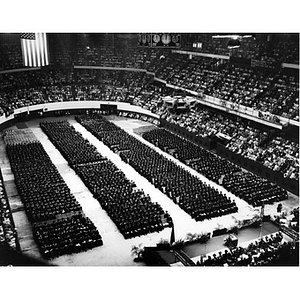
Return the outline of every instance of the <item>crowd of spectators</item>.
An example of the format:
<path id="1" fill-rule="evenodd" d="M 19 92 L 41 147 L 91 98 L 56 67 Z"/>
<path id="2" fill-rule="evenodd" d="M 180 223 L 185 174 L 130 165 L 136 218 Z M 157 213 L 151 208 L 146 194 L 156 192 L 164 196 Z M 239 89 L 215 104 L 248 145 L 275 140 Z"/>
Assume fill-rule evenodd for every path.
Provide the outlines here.
<path id="1" fill-rule="evenodd" d="M 73 96 L 72 86 L 68 85 L 64 86 L 50 86 L 45 89 L 45 93 L 46 103 L 56 102 L 73 101 L 74 97 Z"/>
<path id="2" fill-rule="evenodd" d="M 13 74 L 0 74 L 0 115 L 21 107 L 52 102 L 73 101 L 99 100 L 106 101 L 119 101 L 132 103 L 135 98 L 142 93 L 144 86 L 154 77 L 143 72 L 130 72 L 106 70 L 77 70 L 74 72 L 70 69 L 54 69 L 49 68 L 30 72 L 18 72 Z"/>
<path id="3" fill-rule="evenodd" d="M 93 133 L 98 138 L 109 147 L 117 150 L 122 160 L 129 164 L 139 173 L 169 197 L 193 218 L 198 221 L 232 213 L 237 212 L 237 205 L 229 199 L 223 194 L 215 189 L 211 186 L 204 183 L 184 169 L 135 138 L 120 128 L 116 126 L 111 127 L 111 123 L 99 115 L 90 115 L 88 116 L 80 116 L 76 118 L 85 128 Z"/>
<path id="4" fill-rule="evenodd" d="M 263 113 L 278 115 L 295 120 L 299 120 L 299 84 L 297 75 L 289 75 L 279 72 L 233 66 L 216 59 L 211 58 L 195 57 L 191 59 L 184 55 L 172 53 L 164 60 L 159 60 L 155 76 L 169 83 L 179 87 L 202 93 L 226 101 L 230 101 L 237 107 L 241 105 L 255 109 Z M 48 68 L 31 72 L 19 72 L 12 74 L 1 74 L 1 90 L 13 89 L 23 90 L 23 88 L 43 88 L 46 92 L 49 86 L 53 86 L 48 93 L 50 94 L 49 101 L 62 100 L 68 101 L 72 99 L 81 100 L 88 100 L 97 99 L 113 101 L 129 101 L 129 94 L 132 101 L 138 95 L 143 96 L 144 87 L 150 76 L 142 72 L 130 72 L 105 70 L 89 71 L 76 70 L 77 74 L 73 74 L 73 70 L 68 67 L 64 70 L 56 68 Z M 84 77 L 85 73 L 94 73 L 94 77 Z M 47 102 L 49 98 L 45 95 L 38 97 Z M 24 97 L 16 95 L 19 101 L 24 101 Z M 72 91 L 72 83 L 76 85 Z M 68 86 L 62 89 L 64 85 Z M 146 89 L 147 93 L 151 92 Z"/>
<path id="5" fill-rule="evenodd" d="M 199 57 L 195 57 L 191 59 L 184 55 L 173 53 L 162 63 L 156 74 L 157 77 L 165 80 L 169 83 L 182 88 L 186 88 L 195 92 L 202 92 L 205 94 L 222 100 L 229 101 L 238 107 L 241 105 L 272 114 L 282 116 L 290 119 L 299 120 L 299 84 L 297 75 L 288 75 L 278 71 L 249 68 L 229 64 L 216 59 Z"/>
<path id="6" fill-rule="evenodd" d="M 69 69 L 55 69 L 47 68 L 42 70 L 26 71 L 21 72 L 0 74 L 0 116 L 15 109 L 37 104 L 49 103 L 50 102 L 71 101 L 74 97 L 74 92 L 72 89 L 73 77 L 73 70 Z"/>
<path id="7" fill-rule="evenodd" d="M 159 59 L 162 55 L 166 55 L 171 51 L 168 49 L 159 49 L 152 47 L 138 47 L 138 39 L 137 34 L 90 34 L 82 33 L 78 34 L 56 33 L 48 33 L 49 50 L 52 64 L 63 66 L 78 65 L 99 65 L 109 67 L 125 67 L 151 69 L 154 60 Z M 264 38 L 255 39 L 253 38 L 242 40 L 240 48 L 231 50 L 227 47 L 228 39 L 216 39 L 212 38 L 212 34 L 204 34 L 196 33 L 190 34 L 186 33 L 181 35 L 181 49 L 195 52 L 224 55 L 272 62 L 299 63 L 299 46 L 296 40 L 292 38 L 282 38 L 277 41 L 269 41 Z M 0 70 L 19 68 L 23 66 L 19 35 L 17 34 L 6 36 L 2 34 L 0 46 Z M 273 38 L 277 38 L 275 33 Z"/>
<path id="8" fill-rule="evenodd" d="M 201 137 L 212 137 L 217 134 L 223 134 L 232 139 L 226 147 L 244 157 L 263 163 L 267 167 L 282 174 L 287 178 L 299 180 L 299 159 L 298 155 L 299 143 L 288 140 L 283 137 L 276 137 L 261 147 L 261 143 L 269 134 L 217 113 L 212 113 L 202 108 L 191 108 L 188 112 L 180 114 L 173 114 L 165 107 L 162 99 L 164 95 L 172 95 L 174 91 L 153 81 L 153 76 L 142 72 L 138 72 L 114 70 L 84 70 L 67 68 L 46 68 L 42 70 L 0 74 L 0 115 L 7 114 L 17 108 L 37 104 L 60 101 L 85 100 L 121 101 L 140 106 L 157 114 L 168 121 L 179 125 Z M 238 67 L 230 67 L 216 59 L 196 57 L 190 60 L 183 55 L 172 53 L 163 60 L 158 59 L 157 76 L 171 83 L 196 91 L 204 90 L 207 94 L 237 103 L 253 107 L 263 112 L 271 112 L 297 120 L 298 116 L 298 101 L 299 85 L 295 76 L 281 74 L 268 71 L 249 69 Z M 140 49 L 141 54 L 144 49 Z"/>
<path id="9" fill-rule="evenodd" d="M 264 141 L 266 133 L 216 113 L 211 113 L 204 109 L 192 109 L 187 113 L 178 115 L 169 113 L 163 105 L 162 96 L 166 89 L 158 85 L 148 84 L 148 80 L 143 73 L 133 75 L 134 72 L 108 71 L 81 71 L 76 72 L 77 79 L 87 84 L 76 85 L 74 92 L 77 100 L 95 100 L 123 101 L 133 103 L 160 115 L 168 121 L 180 125 L 199 136 L 206 137 L 211 137 L 218 133 L 224 134 L 232 138 L 230 142 L 227 146 L 230 150 L 248 158 L 262 162 L 266 166 L 275 171 L 281 172 L 286 178 L 299 179 L 299 158 L 297 157 L 299 146 L 297 142 L 292 142 L 283 138 L 276 138 L 262 148 L 260 145 L 262 139 Z M 47 76 L 32 75 L 23 83 L 23 87 L 38 83 L 38 87 L 30 88 L 17 89 L 10 92 L 0 92 L 0 99 L 2 106 L 2 113 L 17 108 L 29 105 L 57 101 L 66 101 L 73 100 L 72 86 L 69 85 L 63 86 L 54 85 L 46 87 L 40 86 L 49 82 L 57 83 L 63 77 L 66 83 L 72 81 L 67 73 L 52 71 L 47 72 L 52 75 L 47 77 Z M 23 80 L 29 73 L 24 71 L 25 74 L 17 76 L 17 82 L 23 82 Z M 104 83 L 91 85 L 89 83 L 99 81 Z M 14 87 L 13 80 L 7 86 Z M 10 77 L 4 78 L 4 82 L 9 82 L 8 78 L 14 78 Z M 121 73 L 126 73 L 122 77 Z M 140 84 L 140 80 L 145 82 Z M 117 88 L 113 87 L 116 83 Z"/>
<path id="10" fill-rule="evenodd" d="M 273 170 L 281 173 L 284 177 L 297 180 L 299 179 L 299 142 L 293 139 L 289 139 L 278 133 L 272 133 L 263 129 L 254 128 L 241 120 L 235 120 L 224 115 L 209 111 L 207 109 L 199 107 L 194 107 L 187 112 L 180 114 L 165 113 L 161 116 L 171 124 L 175 124 L 184 128 L 197 136 L 211 138 L 221 135 L 226 137 L 225 141 L 226 147 L 231 151 L 251 160 L 256 161 Z"/>
<path id="11" fill-rule="evenodd" d="M 18 244 L 17 237 L 17 233 L 14 224 L 11 211 L 6 193 L 3 180 L 1 169 L 0 170 L 0 245 L 4 245 L 7 246 L 12 249 L 17 250 Z"/>
<path id="12" fill-rule="evenodd" d="M 157 119 L 153 117 L 139 113 L 134 112 L 122 111 L 118 111 L 117 114 L 118 116 L 128 118 L 134 119 L 138 119 L 145 122 L 151 123 L 158 126 L 160 123 L 161 122 Z M 149 126 L 144 126 L 141 128 L 137 128 L 133 130 L 136 132 L 141 133 L 142 130 L 143 132 L 143 128 L 147 127 Z M 148 127 L 152 127 L 152 125 L 148 125 L 150 126 Z"/>
<path id="13" fill-rule="evenodd" d="M 7 43 L 5 44 L 0 43 L 0 70 L 14 69 L 23 67 L 23 63 L 21 53 L 21 49 L 20 45 Z"/>
<path id="14" fill-rule="evenodd" d="M 226 174 L 223 179 L 222 184 L 227 190 L 231 192 L 235 195 L 244 200 L 253 206 L 260 206 L 264 203 L 265 204 L 270 204 L 284 200 L 286 200 L 288 197 L 287 191 L 275 184 L 252 173 L 243 171 L 239 173 L 233 174 Z"/>
<path id="15" fill-rule="evenodd" d="M 0 92 L 0 100 L 1 104 L 0 113 L 1 115 L 15 110 L 15 109 L 24 107 L 32 105 L 47 103 L 48 102 L 45 98 L 43 91 L 41 88 L 28 88 L 24 89 L 16 89 L 15 91 L 11 92 Z"/>
<path id="16" fill-rule="evenodd" d="M 9 91 L 17 89 L 29 88 L 36 87 L 45 87 L 51 85 L 64 85 L 72 83 L 73 73 L 72 69 L 66 68 L 68 69 L 62 69 L 46 67 L 42 69 L 29 70 L 17 72 L 9 73 L 4 73 L 0 74 L 0 86 L 1 90 Z"/>
<path id="17" fill-rule="evenodd" d="M 224 39 L 214 39 L 213 40 L 212 35 L 206 34 L 202 34 L 198 33 L 190 34 L 186 33 L 181 35 L 182 37 L 182 48 L 189 51 L 193 51 L 203 53 L 208 53 L 221 55 L 225 55 L 229 56 L 230 55 L 230 51 L 227 47 L 228 40 Z"/>
<path id="18" fill-rule="evenodd" d="M 272 170 L 282 173 L 284 177 L 292 179 L 299 180 L 299 141 L 290 140 L 278 135 L 272 137 L 269 132 L 253 128 L 254 127 L 246 126 L 241 124 L 238 129 L 231 137 L 230 142 L 225 146 L 231 151 L 244 157 L 261 163 Z"/>
<path id="19" fill-rule="evenodd" d="M 299 144 L 294 141 L 287 140 L 281 137 L 276 137 L 263 148 L 263 150 L 257 160 L 269 168 L 279 172 L 283 173 L 284 177 L 299 180 Z"/>
<path id="20" fill-rule="evenodd" d="M 172 51 L 169 49 L 161 49 L 137 47 L 137 39 L 124 38 L 117 34 L 113 35 L 107 34 L 97 38 L 98 41 L 93 40 L 93 38 L 86 35 L 82 35 L 78 34 L 76 44 L 74 58 L 74 65 L 78 65 L 82 66 L 87 65 L 94 65 L 106 67 L 133 68 L 144 69 L 153 72 L 156 68 L 161 56 L 165 56 Z"/>
<path id="21" fill-rule="evenodd" d="M 132 102 L 135 97 L 140 94 L 141 91 L 145 84 L 153 77 L 143 72 L 120 71 L 102 70 L 78 70 L 76 73 L 77 79 L 77 83 L 75 86 L 75 100 L 79 100 L 83 101 L 88 100 L 94 100 Z"/>
<path id="22" fill-rule="evenodd" d="M 197 171 L 202 174 L 209 179 L 215 181 L 213 182 L 218 182 L 222 175 L 228 174 L 232 174 L 241 170 L 240 168 L 226 160 L 222 158 L 179 136 L 164 129 L 154 129 L 143 134 L 142 137 L 146 140 L 158 147 L 162 150 L 167 152 L 177 158 L 181 161 L 190 166 Z"/>
<path id="23" fill-rule="evenodd" d="M 93 223 L 87 218 L 84 215 L 81 207 L 72 194 L 43 147 L 40 142 L 28 140 L 30 141 L 13 142 L 6 145 L 6 149 L 15 178 L 17 189 L 23 203 L 28 218 L 31 223 L 34 237 L 43 257 L 50 258 L 61 255 L 102 245 L 102 241 L 101 237 Z"/>
<path id="24" fill-rule="evenodd" d="M 280 232 L 263 237 L 263 238 L 250 243 L 248 246 L 244 247 L 239 246 L 231 249 L 220 251 L 206 257 L 202 257 L 197 263 L 197 266 L 269 266 L 292 265 L 296 265 L 299 258 L 299 243 L 288 242 L 284 240 L 281 232 Z"/>
<path id="25" fill-rule="evenodd" d="M 186 50 L 198 52 L 231 56 L 249 59 L 254 59 L 264 61 L 294 63 L 295 64 L 299 63 L 299 51 L 298 53 L 299 46 L 296 40 L 291 38 L 289 39 L 281 40 L 274 42 L 266 38 L 243 38 L 240 47 L 235 49 L 228 49 L 227 45 L 229 40 L 224 38 L 222 39 L 212 38 L 212 34 L 203 34 L 197 33 L 189 34 L 182 34 L 182 48 Z M 275 34 L 274 36 L 275 40 L 277 38 Z"/>
<path id="26" fill-rule="evenodd" d="M 241 172 L 240 168 L 224 159 L 223 159 L 212 153 L 205 150 L 189 141 L 186 140 L 164 129 L 153 129 L 142 134 L 143 138 L 182 161 L 212 181 L 223 184 L 226 189 L 255 206 L 261 205 L 262 201 L 266 203 L 271 203 L 287 199 L 287 193 L 280 187 L 256 176 L 256 175 L 247 172 Z"/>
<path id="27" fill-rule="evenodd" d="M 73 65 L 74 60 L 74 56 L 73 51 L 74 47 L 73 38 L 72 40 L 73 35 L 68 34 L 64 33 L 49 33 L 47 34 L 48 38 L 48 44 L 50 56 L 51 61 L 49 62 L 56 65 L 57 66 L 69 67 Z"/>
<path id="28" fill-rule="evenodd" d="M 127 179 L 123 173 L 110 161 L 103 157 L 97 152 L 96 148 L 83 138 L 81 134 L 75 131 L 74 127 L 70 125 L 67 121 L 53 121 L 51 122 L 42 122 L 40 126 L 74 169 L 94 196 L 99 202 L 102 208 L 106 210 L 108 214 L 125 238 L 131 238 L 137 236 L 144 235 L 156 231 L 160 231 L 167 226 L 172 226 L 172 221 L 169 214 L 162 209 L 156 202 L 152 202 L 149 195 L 145 195 L 143 191 L 137 188 L 135 183 Z M 108 124 L 108 128 L 114 125 Z"/>
<path id="29" fill-rule="evenodd" d="M 163 101 L 163 97 L 175 93 L 172 89 L 160 84 L 156 84 L 155 80 L 154 82 L 150 80 L 151 81 L 147 82 L 137 95 L 135 95 L 134 99 L 133 97 L 132 104 L 142 107 L 144 109 L 148 110 L 157 115 L 163 117 L 167 117 L 165 116 L 169 115 L 168 110 L 165 106 Z"/>
<path id="30" fill-rule="evenodd" d="M 268 54 L 265 54 L 265 58 L 267 55 L 277 61 L 281 61 L 283 62 L 290 63 L 299 64 L 299 50 L 298 52 L 299 46 L 299 41 L 298 43 L 294 41 L 279 41 L 276 45 L 276 46 L 271 48 Z"/>
<path id="31" fill-rule="evenodd" d="M 230 137 L 235 133 L 238 132 L 239 127 L 242 123 L 234 120 L 221 114 L 211 112 L 203 107 L 195 106 L 188 111 L 180 114 L 163 113 L 162 117 L 168 122 L 179 126 L 184 128 L 190 132 L 194 133 L 197 137 L 206 137 L 211 138 L 215 136 L 216 134 L 221 133 Z"/>
<path id="32" fill-rule="evenodd" d="M 278 71 L 242 67 L 230 65 L 219 59 L 195 56 L 191 59 L 186 55 L 168 52 L 166 50 L 154 49 L 135 48 L 131 46 L 123 51 L 115 41 L 112 46 L 107 47 L 101 46 L 97 49 L 84 43 L 79 43 L 78 53 L 76 57 L 81 59 L 74 61 L 79 65 L 94 65 L 106 67 L 123 67 L 128 68 L 133 67 L 154 72 L 158 78 L 165 80 L 171 84 L 197 92 L 203 92 L 208 95 L 224 100 L 233 102 L 236 105 L 241 105 L 277 115 L 281 115 L 290 119 L 299 120 L 299 98 L 298 94 L 299 90 L 298 75 L 288 75 Z M 39 75 L 38 80 L 46 79 L 47 85 L 53 85 L 57 84 L 57 80 L 45 78 L 42 71 L 28 72 Z M 60 84 L 70 83 L 73 80 L 64 80 L 61 78 Z M 78 93 L 82 94 L 86 90 L 79 87 Z M 19 80 L 17 87 L 21 87 L 22 81 Z M 30 77 L 32 83 L 31 75 L 26 74 L 26 77 Z M 80 98 L 82 96 L 79 95 L 74 97 Z M 165 56 L 165 60 L 160 58 Z M 50 71 L 48 77 L 52 75 Z M 27 82 L 26 78 L 22 80 Z M 70 71 L 68 66 L 66 69 Z M 137 81 L 133 79 L 132 82 Z"/>

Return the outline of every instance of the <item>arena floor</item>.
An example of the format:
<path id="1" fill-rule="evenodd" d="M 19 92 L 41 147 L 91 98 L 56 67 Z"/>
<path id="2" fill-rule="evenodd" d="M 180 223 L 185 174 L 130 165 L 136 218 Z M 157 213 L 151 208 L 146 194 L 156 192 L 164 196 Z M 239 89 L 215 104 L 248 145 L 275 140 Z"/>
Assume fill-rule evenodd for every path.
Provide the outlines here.
<path id="1" fill-rule="evenodd" d="M 77 200 L 81 205 L 86 216 L 92 220 L 98 229 L 103 239 L 103 246 L 97 247 L 88 251 L 70 255 L 65 255 L 51 260 L 52 264 L 64 266 L 135 266 L 144 264 L 134 262 L 131 253 L 131 247 L 134 245 L 153 246 L 162 239 L 170 239 L 171 228 L 167 228 L 160 232 L 125 240 L 109 217 L 81 180 L 69 166 L 67 162 L 39 127 L 39 120 L 34 120 L 18 124 L 10 128 L 29 128 L 40 141 Z M 143 142 L 156 150 L 204 181 L 224 193 L 236 202 L 239 211 L 233 214 L 199 222 L 194 220 L 167 197 L 140 175 L 130 166 L 124 163 L 117 154 L 113 153 L 110 149 L 97 139 L 83 127 L 75 121 L 73 116 L 59 118 L 66 119 L 86 138 L 96 147 L 101 154 L 109 159 L 119 167 L 126 175 L 130 179 L 136 182 L 137 186 L 149 194 L 152 200 L 158 202 L 164 210 L 168 211 L 174 222 L 176 239 L 185 238 L 187 233 L 211 232 L 219 226 L 229 227 L 234 224 L 236 220 L 249 219 L 260 213 L 260 209 L 252 207 L 242 200 L 233 195 L 220 186 L 210 181 L 190 168 L 146 141 L 134 133 L 133 129 L 150 124 L 139 120 L 116 117 L 109 117 L 110 120 Z M 33 238 L 30 224 L 25 213 L 14 183 L 14 179 L 5 150 L 4 140 L 0 138 L 0 150 L 1 156 L 0 163 L 6 188 L 14 218 L 22 251 L 29 255 L 40 258 L 40 254 Z M 299 206 L 299 198 L 289 193 L 289 199 L 281 202 L 284 210 Z M 277 204 L 271 205 L 265 205 L 265 215 L 275 215 Z M 44 121 L 58 118 L 43 118 Z"/>

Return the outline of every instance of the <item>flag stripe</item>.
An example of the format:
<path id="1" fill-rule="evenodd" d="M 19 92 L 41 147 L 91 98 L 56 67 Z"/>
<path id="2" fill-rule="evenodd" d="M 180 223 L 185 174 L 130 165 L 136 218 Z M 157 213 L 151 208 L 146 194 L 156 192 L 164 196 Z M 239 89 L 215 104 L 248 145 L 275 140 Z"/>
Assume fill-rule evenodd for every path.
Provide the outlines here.
<path id="1" fill-rule="evenodd" d="M 26 43 L 27 50 L 28 62 L 28 66 L 32 66 L 32 62 L 31 47 L 31 43 L 29 42 Z"/>
<path id="2" fill-rule="evenodd" d="M 47 40 L 46 33 L 24 33 L 20 35 L 21 39 L 21 45 L 24 65 L 30 67 L 37 67 L 44 66 L 49 64 L 49 55 L 47 45 Z"/>
<path id="3" fill-rule="evenodd" d="M 45 62 L 48 66 L 49 62 L 49 56 L 48 51 L 46 38 L 46 34 L 43 34 L 44 44 L 43 42 L 45 57 Z"/>
<path id="4" fill-rule="evenodd" d="M 43 44 L 41 38 L 41 34 L 38 34 L 38 43 L 41 53 L 41 65 L 45 65 L 45 62 L 43 52 L 44 54 Z"/>
<path id="5" fill-rule="evenodd" d="M 36 38 L 35 49 L 37 55 L 36 56 L 36 63 L 38 66 L 41 65 L 40 58 L 40 47 L 38 43 L 39 39 L 39 34 L 36 34 Z"/>
<path id="6" fill-rule="evenodd" d="M 24 54 L 25 50 L 25 44 L 23 39 L 21 39 L 21 46 L 22 52 L 23 64 L 26 65 L 27 63 L 27 57 L 25 53 Z"/>
<path id="7" fill-rule="evenodd" d="M 43 53 L 44 53 L 44 50 L 42 38 L 41 34 L 38 34 L 38 41 L 39 47 L 41 51 L 41 64 L 44 65 L 45 65 L 45 61 Z"/>

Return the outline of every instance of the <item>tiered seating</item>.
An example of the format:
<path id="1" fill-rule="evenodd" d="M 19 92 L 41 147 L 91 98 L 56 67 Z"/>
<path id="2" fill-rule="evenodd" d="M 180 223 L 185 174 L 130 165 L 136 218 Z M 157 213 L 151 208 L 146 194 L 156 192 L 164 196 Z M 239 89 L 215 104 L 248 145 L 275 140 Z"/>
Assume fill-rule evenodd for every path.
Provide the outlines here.
<path id="1" fill-rule="evenodd" d="M 260 162 L 265 166 L 275 171 L 281 172 L 285 177 L 298 180 L 299 178 L 299 141 L 288 139 L 275 133 L 255 128 L 242 121 L 235 120 L 220 114 L 210 112 L 207 110 L 199 107 L 195 107 L 190 112 L 178 115 L 169 113 L 162 116 L 169 122 L 178 125 L 199 136 L 212 138 L 220 133 L 227 136 L 228 140 L 224 141 L 228 149 L 246 158 Z"/>
<path id="2" fill-rule="evenodd" d="M 150 77 L 141 72 L 116 71 L 106 70 L 87 70 L 89 71 L 78 70 L 76 74 L 78 82 L 75 86 L 75 99 L 83 101 L 90 100 L 117 101 L 130 102 L 135 95 L 138 95 L 145 83 L 149 81 Z"/>
<path id="3" fill-rule="evenodd" d="M 85 35 L 81 34 L 76 34 L 77 39 L 76 52 L 75 60 L 78 65 L 97 65 L 99 60 L 98 55 L 98 50 L 92 43 L 88 43 L 87 39 L 86 39 Z"/>
<path id="4" fill-rule="evenodd" d="M 117 115 L 121 117 L 126 117 L 134 119 L 138 119 L 145 122 L 151 123 L 155 125 L 159 125 L 160 123 L 161 122 L 157 119 L 156 118 L 145 115 L 139 113 L 123 111 L 119 111 L 118 110 Z M 133 132 L 137 132 L 139 134 L 142 132 L 138 130 L 140 129 L 138 128 L 137 128 L 133 130 L 135 131 Z M 142 127 L 151 127 L 152 129 L 156 127 L 151 125 L 147 126 L 148 125 Z M 142 129 L 141 129 L 142 131 L 144 130 Z"/>
<path id="5" fill-rule="evenodd" d="M 299 180 L 299 157 L 297 157 L 299 143 L 276 137 L 262 148 L 259 141 L 264 138 L 265 133 L 245 125 L 240 121 L 233 121 L 217 113 L 213 114 L 203 109 L 193 109 L 186 114 L 174 115 L 163 106 L 162 96 L 173 94 L 172 90 L 158 84 L 152 84 L 153 76 L 140 72 L 136 72 L 104 70 L 83 70 L 73 69 L 69 66 L 65 68 L 48 67 L 37 71 L 0 74 L 0 116 L 6 113 L 10 113 L 15 109 L 26 106 L 51 102 L 77 100 L 96 100 L 128 102 L 143 107 L 173 123 L 177 124 L 198 135 L 212 137 L 217 133 L 223 133 L 233 138 L 227 147 L 245 157 L 261 162 L 270 169 L 281 172 L 286 178 Z M 185 55 L 181 55 L 165 50 L 137 48 L 133 41 L 128 41 L 117 36 L 110 35 L 102 38 L 108 46 L 107 56 L 103 45 L 98 49 L 96 44 L 88 42 L 89 34 L 84 37 L 78 35 L 75 40 L 67 38 L 69 44 L 76 41 L 74 49 L 81 49 L 83 60 L 85 55 L 84 48 L 90 47 L 89 51 L 93 51 L 91 46 L 96 47 L 99 54 L 97 61 L 100 65 L 130 67 L 136 66 L 157 72 L 155 76 L 165 80 L 169 83 L 198 92 L 203 91 L 209 95 L 233 102 L 237 105 L 244 105 L 259 110 L 261 118 L 267 118 L 269 112 L 299 121 L 299 90 L 298 75 L 292 73 L 288 75 L 283 72 L 233 66 L 229 66 L 217 59 L 198 57 L 189 58 Z M 290 42 L 282 42 L 280 48 L 290 52 L 286 46 Z M 281 149 L 269 151 L 276 146 Z M 165 54 L 165 59 L 160 59 L 161 54 Z"/>
<path id="6" fill-rule="evenodd" d="M 157 65 L 156 76 L 176 86 L 186 88 L 225 100 L 233 102 L 235 106 L 242 105 L 247 106 L 261 111 L 283 116 L 295 120 L 299 120 L 299 84 L 297 75 L 286 75 L 279 72 L 257 70 L 233 66 L 229 67 L 216 59 L 194 57 L 191 61 L 187 56 L 176 54 L 171 54 Z M 2 88 L 18 88 L 22 94 L 13 96 L 24 105 L 29 104 L 23 103 L 24 99 L 29 102 L 33 99 L 37 104 L 55 100 L 60 100 L 70 101 L 73 97 L 69 83 L 73 83 L 71 69 L 59 70 L 46 69 L 42 71 L 23 72 L 12 75 L 0 75 Z M 102 71 L 90 71 L 96 74 L 93 82 L 88 82 L 94 86 L 85 85 L 76 87 L 75 100 L 91 100 L 95 97 L 102 100 L 131 102 L 137 96 L 143 96 L 144 78 L 146 74 L 138 72 Z M 22 96 L 25 92 L 19 88 L 27 87 L 34 88 L 34 92 L 39 87 L 44 86 L 44 92 L 47 93 L 47 86 L 53 86 L 49 92 L 50 96 L 49 100 L 42 94 L 34 98 L 31 94 Z M 79 77 L 75 77 L 81 84 L 80 75 L 82 71 L 78 71 Z M 13 109 L 21 106 L 11 104 Z M 61 84 L 68 86 L 63 90 Z M 51 91 L 55 94 L 51 98 Z"/>
<path id="7" fill-rule="evenodd" d="M 275 171 L 281 172 L 285 177 L 298 180 L 299 178 L 299 142 L 290 140 L 283 137 L 274 135 L 270 137 L 270 134 L 261 130 L 255 129 L 248 126 L 247 127 L 241 126 L 240 129 L 233 134 L 231 141 L 225 146 L 231 151 L 249 159 L 260 162 L 265 166 Z"/>
<path id="8" fill-rule="evenodd" d="M 45 94 L 47 98 L 47 102 L 56 102 L 71 101 L 75 100 L 73 98 L 72 87 L 68 85 L 60 87 L 58 86 L 49 86 L 45 92 Z"/>
<path id="9" fill-rule="evenodd" d="M 170 217 L 157 203 L 153 203 L 148 195 L 145 195 L 142 190 L 137 190 L 135 183 L 129 181 L 121 171 L 110 161 L 102 157 L 92 145 L 66 121 L 56 121 L 54 122 L 43 122 L 39 125 L 61 152 L 72 167 L 102 206 L 107 212 L 125 238 L 130 238 L 151 233 L 149 232 L 160 231 L 166 226 L 172 226 L 172 221 Z M 111 128 L 114 126 L 109 123 L 106 128 Z M 163 219 L 167 219 L 166 223 Z M 74 154 L 74 151 L 79 153 Z"/>
<path id="10" fill-rule="evenodd" d="M 251 69 L 233 66 L 228 66 L 220 64 L 217 60 L 211 59 L 196 58 L 190 61 L 187 56 L 176 54 L 172 54 L 161 69 L 157 72 L 156 76 L 165 80 L 169 83 L 184 88 L 188 88 L 197 92 L 202 91 L 206 94 L 223 100 L 230 101 L 238 105 L 242 105 L 256 109 L 261 111 L 283 116 L 292 119 L 299 120 L 299 115 L 298 111 L 299 107 L 299 85 L 297 75 L 289 76 L 279 72 L 268 71 L 256 69 Z M 200 61 L 200 67 L 195 64 Z"/>
<path id="11" fill-rule="evenodd" d="M 298 43 L 294 38 L 286 39 L 282 41 L 278 41 L 271 43 L 267 41 L 265 37 L 258 36 L 256 39 L 251 38 L 242 40 L 240 48 L 232 49 L 230 54 L 227 45 L 229 39 L 213 39 L 211 34 L 192 33 L 194 34 L 182 34 L 182 48 L 186 50 L 197 52 L 224 55 L 231 55 L 235 57 L 241 57 L 251 59 L 256 59 L 266 61 L 272 61 L 293 63 L 295 64 L 299 63 L 299 36 L 298 39 Z M 201 48 L 196 48 L 192 45 L 201 41 Z"/>
<path id="12" fill-rule="evenodd" d="M 168 114 L 166 108 L 163 104 L 162 98 L 164 95 L 168 95 L 173 92 L 168 88 L 161 86 L 159 87 L 153 84 L 149 84 L 147 85 L 146 85 L 141 89 L 139 94 L 135 95 L 135 96 L 132 103 L 135 105 L 140 106 L 145 109 L 150 111 L 162 117 L 164 113 Z"/>
<path id="13" fill-rule="evenodd" d="M 204 108 L 197 107 L 191 108 L 189 112 L 178 114 L 173 114 L 169 113 L 164 115 L 164 117 L 169 123 L 176 124 L 188 130 L 188 131 L 196 134 L 196 136 L 213 138 L 216 134 L 220 133 L 224 134 L 230 137 L 235 133 L 239 131 L 239 127 L 244 123 L 235 121 L 223 115 L 217 113 L 213 113 Z"/>
<path id="14" fill-rule="evenodd" d="M 230 201 L 226 196 L 200 181 L 197 177 L 191 175 L 190 173 L 158 153 L 121 129 L 117 130 L 115 128 L 107 134 L 106 129 L 110 122 L 98 115 L 92 116 L 80 116 L 76 118 L 85 128 L 93 133 L 110 147 L 116 147 L 120 152 L 120 156 L 125 162 L 129 164 L 138 172 L 167 195 L 177 204 L 197 221 L 206 219 L 231 213 L 238 211 L 235 203 Z"/>
<path id="15" fill-rule="evenodd" d="M 81 207 L 72 194 L 59 173 L 42 146 L 39 142 L 29 140 L 25 142 L 12 141 L 12 139 L 6 139 L 11 142 L 5 147 L 7 152 L 15 178 L 18 192 L 24 205 L 27 216 L 32 225 L 33 233 L 40 251 L 45 258 L 50 258 L 61 255 L 102 245 L 101 237 L 93 223 L 88 218 L 84 217 L 83 212 Z M 49 240 L 48 236 L 52 236 Z"/>
<path id="16" fill-rule="evenodd" d="M 51 60 L 51 64 L 54 64 L 60 66 L 69 66 L 73 64 L 73 43 L 72 34 L 62 33 L 49 33 L 47 34 L 49 43 L 48 42 Z"/>
<path id="17" fill-rule="evenodd" d="M 9 43 L 4 43 L 0 42 L 0 70 L 14 69 L 23 67 L 22 55 L 21 54 L 21 48 L 19 44 L 15 42 L 11 44 Z M 18 39 L 17 42 L 19 42 Z"/>
<path id="18" fill-rule="evenodd" d="M 68 84 L 72 83 L 73 77 L 73 71 L 70 69 L 44 69 L 42 70 L 37 70 L 30 72 L 29 71 L 25 72 L 9 73 L 0 74 L 0 115 L 15 109 L 32 105 L 46 103 L 50 102 L 69 101 L 73 100 L 73 96 L 71 86 Z"/>

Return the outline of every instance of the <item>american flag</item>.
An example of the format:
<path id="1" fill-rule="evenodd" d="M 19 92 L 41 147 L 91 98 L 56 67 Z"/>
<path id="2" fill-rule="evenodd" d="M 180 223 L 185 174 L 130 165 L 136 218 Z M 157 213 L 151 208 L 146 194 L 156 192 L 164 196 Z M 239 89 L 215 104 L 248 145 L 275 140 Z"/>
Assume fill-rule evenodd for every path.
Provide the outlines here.
<path id="1" fill-rule="evenodd" d="M 20 37 L 21 43 L 23 61 L 25 66 L 30 67 L 39 67 L 44 66 L 49 64 L 49 54 L 48 50 L 47 43 L 46 33 L 22 33 Z"/>

